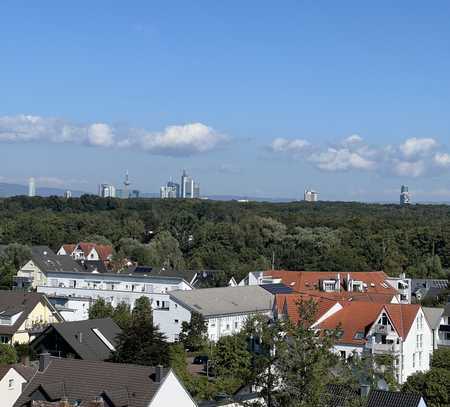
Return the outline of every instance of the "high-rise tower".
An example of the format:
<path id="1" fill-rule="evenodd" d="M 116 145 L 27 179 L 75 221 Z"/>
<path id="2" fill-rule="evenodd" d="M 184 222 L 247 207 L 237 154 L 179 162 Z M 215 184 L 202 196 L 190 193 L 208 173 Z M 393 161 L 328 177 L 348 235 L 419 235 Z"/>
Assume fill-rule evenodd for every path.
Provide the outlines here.
<path id="1" fill-rule="evenodd" d="M 403 205 L 407 205 L 411 203 L 411 194 L 410 194 L 408 186 L 404 185 L 401 186 L 400 200 L 400 204 Z"/>
<path id="2" fill-rule="evenodd" d="M 124 194 L 123 198 L 127 199 L 128 197 L 129 199 L 129 188 L 131 184 L 131 183 L 129 180 L 129 173 L 127 169 L 126 171 L 125 178 L 123 183 L 124 185 Z"/>
<path id="3" fill-rule="evenodd" d="M 28 196 L 30 197 L 34 197 L 36 194 L 36 189 L 35 180 L 32 176 L 31 178 L 29 178 L 28 192 Z"/>

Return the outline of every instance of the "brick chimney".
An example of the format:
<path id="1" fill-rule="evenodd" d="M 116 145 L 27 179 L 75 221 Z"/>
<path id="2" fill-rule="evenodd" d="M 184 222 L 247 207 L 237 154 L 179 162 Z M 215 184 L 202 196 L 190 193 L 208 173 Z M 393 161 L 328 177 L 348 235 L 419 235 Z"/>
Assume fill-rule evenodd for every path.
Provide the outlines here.
<path id="1" fill-rule="evenodd" d="M 155 368 L 155 382 L 160 383 L 162 381 L 163 375 L 163 366 L 161 365 L 157 365 Z"/>
<path id="2" fill-rule="evenodd" d="M 41 353 L 39 356 L 39 372 L 41 372 L 45 371 L 48 366 L 50 362 L 51 354 L 49 353 Z"/>

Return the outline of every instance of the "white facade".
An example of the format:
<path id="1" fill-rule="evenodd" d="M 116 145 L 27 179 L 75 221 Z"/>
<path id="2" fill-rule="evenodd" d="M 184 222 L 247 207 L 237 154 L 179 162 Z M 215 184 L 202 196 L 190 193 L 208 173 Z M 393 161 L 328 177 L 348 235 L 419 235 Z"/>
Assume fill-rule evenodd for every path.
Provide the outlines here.
<path id="1" fill-rule="evenodd" d="M 445 313 L 444 314 L 443 316 L 442 316 L 438 334 L 438 345 L 441 346 L 450 346 L 450 316 Z M 448 307 L 447 305 L 446 310 Z"/>
<path id="2" fill-rule="evenodd" d="M 412 293 L 411 284 L 411 279 L 404 276 L 406 275 L 401 275 L 398 277 L 387 277 L 386 282 L 398 291 L 398 302 L 404 304 L 411 304 Z"/>
<path id="3" fill-rule="evenodd" d="M 175 375 L 171 369 L 164 379 L 149 405 L 149 407 L 167 407 L 171 406 L 182 407 L 196 407 L 197 405 L 188 392 L 181 383 L 179 379 Z"/>
<path id="4" fill-rule="evenodd" d="M 149 297 L 154 309 L 161 308 L 166 308 L 169 301 L 169 292 L 173 290 L 191 290 L 192 288 L 189 284 L 180 278 L 169 278 L 107 273 L 80 273 L 58 272 L 48 272 L 46 284 L 36 288 L 38 292 L 46 294 L 51 302 L 63 308 L 63 315 L 70 320 L 78 320 L 87 319 L 86 315 L 91 304 L 101 297 L 115 307 L 122 301 L 133 308 L 136 300 L 143 296 Z"/>
<path id="5" fill-rule="evenodd" d="M 408 333 L 406 338 L 402 338 L 396 330 L 387 313 L 383 310 L 371 328 L 368 334 L 366 348 L 374 354 L 389 354 L 394 357 L 396 378 L 400 384 L 404 383 L 408 377 L 417 372 L 425 372 L 429 370 L 433 348 L 433 334 L 431 329 L 428 324 L 422 309 L 419 309 Z M 380 340 L 384 336 L 385 340 Z"/>
<path id="6" fill-rule="evenodd" d="M 15 370 L 12 365 L 9 371 L 5 375 L 0 381 L 0 399 L 2 407 L 12 407 L 22 392 L 22 386 L 27 382 L 24 377 Z"/>
<path id="7" fill-rule="evenodd" d="M 34 260 L 29 260 L 17 273 L 17 277 L 23 278 L 31 281 L 32 288 L 35 288 L 40 285 L 45 284 L 46 279 L 45 275 L 33 261 Z"/>
<path id="8" fill-rule="evenodd" d="M 169 342 L 177 341 L 181 330 L 183 322 L 190 322 L 192 311 L 185 306 L 179 303 L 170 297 L 168 307 L 164 309 L 155 309 L 153 313 L 153 318 L 155 325 L 158 325 L 161 332 L 165 334 Z M 205 321 L 207 325 L 207 333 L 208 339 L 215 342 L 224 336 L 231 335 L 240 332 L 244 326 L 246 320 L 257 313 L 252 312 L 246 313 L 239 313 L 222 315 L 204 316 Z M 260 314 L 271 316 L 272 311 L 258 312 Z"/>
<path id="9" fill-rule="evenodd" d="M 319 198 L 319 193 L 316 191 L 307 189 L 304 193 L 304 201 L 309 202 L 317 202 Z"/>

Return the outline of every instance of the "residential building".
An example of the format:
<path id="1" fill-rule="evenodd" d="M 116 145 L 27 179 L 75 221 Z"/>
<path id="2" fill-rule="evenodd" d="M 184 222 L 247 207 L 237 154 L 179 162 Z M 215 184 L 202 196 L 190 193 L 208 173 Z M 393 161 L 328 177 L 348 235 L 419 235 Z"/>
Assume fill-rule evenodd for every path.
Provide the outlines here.
<path id="1" fill-rule="evenodd" d="M 64 193 L 64 197 L 65 199 L 69 199 L 72 198 L 72 191 L 70 190 L 66 190 Z"/>
<path id="2" fill-rule="evenodd" d="M 36 195 L 36 185 L 35 180 L 32 176 L 31 178 L 29 178 L 28 192 L 28 196 L 31 197 L 37 196 Z"/>
<path id="3" fill-rule="evenodd" d="M 92 405 L 106 407 L 166 407 L 170 406 L 185 407 L 196 407 L 195 402 L 171 369 L 167 369 L 160 366 L 155 367 L 82 360 L 58 358 L 52 357 L 48 354 L 40 354 L 39 369 L 13 407 L 28 407 L 33 401 L 56 402 L 66 400 L 66 405 L 71 407 Z"/>
<path id="4" fill-rule="evenodd" d="M 438 345 L 441 346 L 450 346 L 450 303 L 449 301 L 444 308 L 439 328 L 439 340 Z"/>
<path id="5" fill-rule="evenodd" d="M 18 289 L 35 289 L 38 285 L 45 285 L 47 272 L 52 271 L 60 271 L 75 272 L 82 271 L 82 268 L 74 261 L 72 257 L 65 255 L 58 256 L 47 246 L 31 246 L 31 257 L 18 271 L 14 279 L 14 286 Z"/>
<path id="6" fill-rule="evenodd" d="M 412 296 L 415 301 L 420 302 L 426 299 L 431 298 L 435 298 L 446 294 L 449 287 L 448 280 L 444 279 L 411 279 L 411 286 Z"/>
<path id="7" fill-rule="evenodd" d="M 341 334 L 333 350 L 345 359 L 354 354 L 359 354 L 366 352 L 374 355 L 383 354 L 390 354 L 394 360 L 395 377 L 400 384 L 404 383 L 409 376 L 417 372 L 424 372 L 429 370 L 433 348 L 433 334 L 429 326 L 424 313 L 420 306 L 416 304 L 382 304 L 361 302 L 340 303 L 342 308 L 312 325 L 312 328 L 323 330 L 339 328 Z"/>
<path id="8" fill-rule="evenodd" d="M 36 287 L 38 292 L 46 294 L 51 302 L 59 309 L 66 319 L 73 320 L 86 319 L 90 305 L 100 298 L 114 306 L 124 302 L 133 308 L 136 300 L 143 296 L 149 297 L 154 309 L 168 307 L 169 293 L 174 290 L 191 290 L 192 286 L 180 276 L 172 275 L 148 275 L 144 273 L 99 273 L 77 272 L 72 273 L 56 271 L 47 273 L 47 278 L 44 285 Z"/>
<path id="9" fill-rule="evenodd" d="M 113 249 L 111 245 L 107 245 L 94 243 L 90 242 L 80 242 L 76 244 L 63 244 L 56 254 L 61 255 L 70 255 L 74 260 L 79 261 L 101 261 L 105 264 L 106 268 L 112 259 L 113 253 Z"/>
<path id="10" fill-rule="evenodd" d="M 319 199 L 319 193 L 316 191 L 310 189 L 306 189 L 304 192 L 304 201 L 309 202 L 317 202 Z"/>
<path id="11" fill-rule="evenodd" d="M 166 336 L 169 341 L 176 341 L 181 331 L 181 323 L 190 321 L 192 313 L 200 313 L 204 318 L 208 326 L 207 336 L 212 341 L 216 341 L 224 336 L 239 332 L 243 327 L 246 320 L 251 316 L 257 314 L 271 315 L 273 307 L 274 295 L 260 286 L 249 286 L 247 287 L 231 287 L 209 288 L 194 290 L 174 291 L 170 292 L 170 299 L 167 307 L 154 310 L 153 315 L 154 322 Z"/>
<path id="12" fill-rule="evenodd" d="M 388 277 L 384 272 L 347 272 L 343 273 L 335 272 L 326 272 L 271 270 L 269 271 L 262 271 L 250 272 L 248 276 L 239 283 L 239 286 L 250 285 L 256 285 L 276 283 L 281 283 L 292 288 L 295 292 L 308 294 L 317 293 L 323 296 L 337 300 L 351 299 L 354 301 L 365 301 L 387 303 L 410 303 L 410 288 L 409 279 Z"/>
<path id="13" fill-rule="evenodd" d="M 117 338 L 122 331 L 114 321 L 110 318 L 92 319 L 82 321 L 70 322 L 63 322 L 56 324 L 51 324 L 29 344 L 35 354 L 49 353 L 53 356 L 60 357 L 99 361 L 110 359 L 116 348 Z"/>
<path id="14" fill-rule="evenodd" d="M 2 407 L 12 407 L 21 394 L 23 388 L 35 373 L 35 369 L 30 367 L 18 364 L 12 365 L 0 365 L 0 399 Z"/>
<path id="15" fill-rule="evenodd" d="M 401 186 L 400 201 L 400 205 L 407 205 L 411 203 L 411 194 L 410 194 L 408 186 L 404 185 Z"/>
<path id="16" fill-rule="evenodd" d="M 106 184 L 100 184 L 98 190 L 98 195 L 103 198 L 115 198 L 116 196 L 116 189 L 114 185 Z"/>
<path id="17" fill-rule="evenodd" d="M 45 296 L 45 295 L 33 292 L 9 291 L 0 291 L 0 343 L 5 343 L 9 344 L 22 343 L 27 344 L 50 323 L 57 323 L 63 320 L 61 316 Z"/>

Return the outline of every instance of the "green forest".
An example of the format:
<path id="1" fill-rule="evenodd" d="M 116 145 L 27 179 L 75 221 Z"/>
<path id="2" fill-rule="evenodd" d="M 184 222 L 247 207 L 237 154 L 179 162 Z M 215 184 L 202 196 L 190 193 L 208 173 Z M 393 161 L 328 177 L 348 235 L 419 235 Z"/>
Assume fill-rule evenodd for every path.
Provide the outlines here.
<path id="1" fill-rule="evenodd" d="M 226 278 L 234 276 L 237 280 L 250 271 L 270 268 L 273 263 L 276 269 L 303 270 L 358 271 L 384 270 L 392 276 L 403 272 L 412 277 L 447 277 L 450 266 L 450 205 L 413 205 L 409 206 L 332 202 L 309 203 L 305 202 L 279 203 L 239 202 L 231 201 L 135 199 L 104 199 L 89 194 L 80 198 L 66 199 L 55 197 L 15 197 L 0 200 L 0 244 L 47 245 L 56 250 L 61 244 L 88 240 L 113 244 L 116 260 L 127 257 L 149 266 L 193 269 L 223 270 Z"/>

